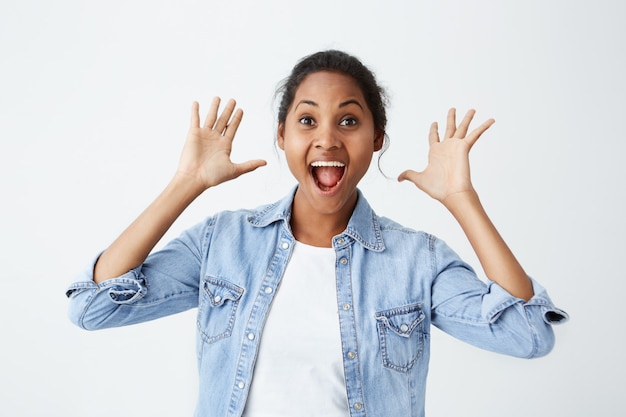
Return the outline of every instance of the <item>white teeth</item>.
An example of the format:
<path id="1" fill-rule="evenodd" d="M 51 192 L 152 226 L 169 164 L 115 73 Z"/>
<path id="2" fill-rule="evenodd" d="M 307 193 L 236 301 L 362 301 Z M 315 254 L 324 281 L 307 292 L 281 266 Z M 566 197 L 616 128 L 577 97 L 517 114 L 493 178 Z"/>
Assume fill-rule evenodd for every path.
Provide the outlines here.
<path id="1" fill-rule="evenodd" d="M 337 161 L 316 161 L 311 164 L 311 166 L 316 167 L 324 167 L 322 166 L 331 167 L 341 167 L 345 166 L 345 164 Z"/>

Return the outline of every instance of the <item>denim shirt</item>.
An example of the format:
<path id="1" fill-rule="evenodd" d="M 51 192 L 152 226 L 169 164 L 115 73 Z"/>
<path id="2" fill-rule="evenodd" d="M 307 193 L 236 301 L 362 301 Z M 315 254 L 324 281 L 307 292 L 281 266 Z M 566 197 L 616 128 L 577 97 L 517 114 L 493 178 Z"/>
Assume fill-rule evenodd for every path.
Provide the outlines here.
<path id="1" fill-rule="evenodd" d="M 430 346 L 430 324 L 458 338 L 481 348 L 518 357 L 531 358 L 547 354 L 554 345 L 553 323 L 567 320 L 567 314 L 554 307 L 545 290 L 533 280 L 535 296 L 527 302 L 512 296 L 494 282 L 484 283 L 445 243 L 431 235 L 406 228 L 386 218 L 377 216 L 359 191 L 358 201 L 346 230 L 333 238 L 332 245 L 336 253 L 336 299 L 341 337 L 346 391 L 351 416 L 423 416 Z M 193 227 L 150 256 L 142 265 L 119 277 L 97 284 L 93 282 L 93 265 L 66 291 L 70 301 L 69 317 L 83 329 L 96 329 L 133 324 L 197 307 L 197 353 L 200 387 L 196 416 L 240 416 L 244 410 L 265 321 L 273 299 L 279 292 L 279 287 L 295 241 L 289 226 L 293 192 L 279 202 L 256 209 L 220 213 Z"/>

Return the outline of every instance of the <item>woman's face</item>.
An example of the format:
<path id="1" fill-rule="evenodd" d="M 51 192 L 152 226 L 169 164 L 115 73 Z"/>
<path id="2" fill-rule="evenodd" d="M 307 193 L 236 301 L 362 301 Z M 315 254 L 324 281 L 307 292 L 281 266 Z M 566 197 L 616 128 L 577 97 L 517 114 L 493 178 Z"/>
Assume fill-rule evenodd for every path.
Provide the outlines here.
<path id="1" fill-rule="evenodd" d="M 329 214 L 350 215 L 356 203 L 356 187 L 369 168 L 373 153 L 381 149 L 383 142 L 383 133 L 375 129 L 372 115 L 361 90 L 353 78 L 337 72 L 320 71 L 309 75 L 302 81 L 297 90 L 284 122 L 278 126 L 278 145 L 285 153 L 288 165 L 299 184 L 294 203 L 314 214 Z"/>

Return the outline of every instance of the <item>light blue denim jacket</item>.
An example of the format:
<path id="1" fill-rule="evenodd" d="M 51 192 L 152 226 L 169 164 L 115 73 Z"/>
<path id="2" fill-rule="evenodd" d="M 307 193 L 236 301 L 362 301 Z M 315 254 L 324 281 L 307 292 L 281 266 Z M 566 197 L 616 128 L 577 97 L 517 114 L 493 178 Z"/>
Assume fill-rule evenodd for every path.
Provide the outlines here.
<path id="1" fill-rule="evenodd" d="M 334 237 L 332 243 L 336 253 L 336 272 L 337 306 L 343 352 L 346 392 L 352 417 L 423 416 L 426 380 L 429 357 L 431 324 L 460 339 L 482 348 L 518 357 L 531 358 L 547 354 L 555 344 L 551 323 L 567 320 L 567 314 L 555 308 L 544 289 L 533 280 L 535 296 L 528 302 L 515 298 L 493 282 L 486 284 L 444 243 L 431 235 L 406 228 L 388 219 L 376 215 L 359 191 L 358 203 L 345 231 Z M 84 329 L 98 329 L 141 322 L 197 307 L 197 353 L 200 387 L 196 416 L 240 416 L 244 410 L 265 321 L 294 246 L 294 240 L 289 224 L 293 197 L 292 193 L 281 201 L 258 209 L 219 213 L 185 232 L 161 250 L 150 255 L 143 265 L 117 278 L 96 284 L 92 280 L 93 265 L 68 290 L 71 320 Z"/>

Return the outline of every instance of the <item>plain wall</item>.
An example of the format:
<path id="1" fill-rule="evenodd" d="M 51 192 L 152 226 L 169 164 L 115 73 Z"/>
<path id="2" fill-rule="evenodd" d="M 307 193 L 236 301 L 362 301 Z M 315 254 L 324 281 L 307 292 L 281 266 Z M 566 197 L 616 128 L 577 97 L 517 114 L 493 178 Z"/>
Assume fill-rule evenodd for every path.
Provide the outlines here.
<path id="1" fill-rule="evenodd" d="M 192 416 L 197 393 L 194 311 L 138 326 L 85 333 L 67 321 L 65 289 L 98 251 L 106 247 L 162 189 L 173 173 L 187 132 L 191 102 L 198 99 L 204 115 L 212 96 L 235 97 L 246 113 L 235 142 L 232 159 L 265 158 L 269 166 L 206 193 L 190 207 L 168 233 L 166 240 L 218 210 L 255 206 L 281 198 L 295 183 L 274 145 L 274 88 L 300 57 L 322 49 L 339 48 L 357 55 L 372 69 L 390 93 L 389 124 L 390 148 L 380 163 L 391 179 L 407 168 L 420 170 L 426 165 L 428 126 L 436 119 L 443 125 L 448 107 L 478 109 L 477 120 L 496 118 L 496 124 L 478 141 L 471 153 L 473 180 L 486 209 L 529 274 L 546 286 L 554 302 L 572 315 L 570 323 L 556 328 L 557 344 L 550 356 L 534 360 L 516 359 L 481 351 L 433 329 L 432 356 L 426 403 L 428 416 L 605 416 L 623 414 L 624 375 L 623 332 L 625 201 L 625 34 L 626 5 L 619 1 L 334 1 L 111 1 L 103 2 L 26 0 L 0 3 L 0 255 L 1 299 L 0 414 L 7 416 Z M 439 235 L 471 263 L 480 268 L 459 227 L 443 207 L 410 184 L 384 178 L 374 166 L 360 185 L 375 210 L 408 226 Z"/>

